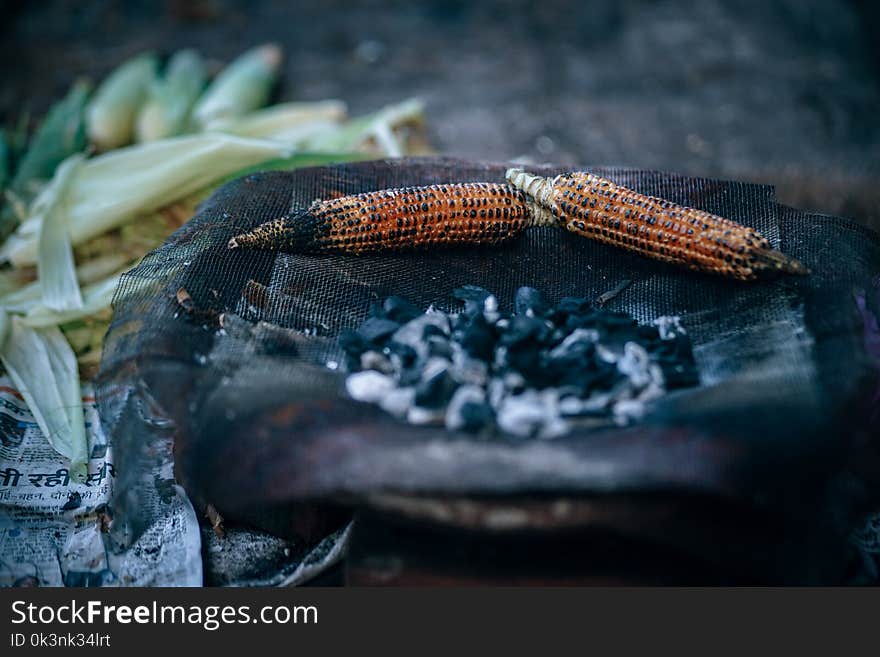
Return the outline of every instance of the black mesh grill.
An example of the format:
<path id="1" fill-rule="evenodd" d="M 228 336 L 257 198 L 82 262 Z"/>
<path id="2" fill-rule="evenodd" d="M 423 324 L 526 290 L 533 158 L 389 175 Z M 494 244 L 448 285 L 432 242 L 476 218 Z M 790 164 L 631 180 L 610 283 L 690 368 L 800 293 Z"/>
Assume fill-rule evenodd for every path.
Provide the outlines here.
<path id="1" fill-rule="evenodd" d="M 804 261 L 814 275 L 748 284 L 693 274 L 551 228 L 532 228 L 522 237 L 499 247 L 381 255 L 297 255 L 225 249 L 229 237 L 320 198 L 390 187 L 464 181 L 503 181 L 504 166 L 441 159 L 373 162 L 252 175 L 227 185 L 202 206 L 196 216 L 124 278 L 114 300 L 114 321 L 107 336 L 98 393 L 120 462 L 120 505 L 136 499 L 138 464 L 174 433 L 178 472 L 190 491 L 222 508 L 238 510 L 305 499 L 367 499 L 373 493 L 390 490 L 430 494 L 597 493 L 613 491 L 710 493 L 784 508 L 794 516 L 826 513 L 836 523 L 865 499 L 865 487 L 851 486 L 843 496 L 835 492 L 867 419 L 865 402 L 876 388 L 876 365 L 865 351 L 865 319 L 857 310 L 857 298 L 878 315 L 880 241 L 876 235 L 844 219 L 807 214 L 775 204 L 772 187 L 622 169 L 591 169 L 626 186 L 755 226 L 778 248 Z M 693 341 L 702 386 L 666 396 L 640 426 L 598 433 L 577 433 L 541 444 L 490 443 L 397 423 L 376 409 L 349 402 L 341 391 L 342 373 L 325 365 L 344 362 L 335 340 L 340 330 L 363 321 L 371 304 L 394 293 L 424 307 L 456 308 L 451 290 L 467 283 L 488 288 L 508 310 L 518 286 L 533 286 L 554 302 L 565 296 L 595 297 L 627 278 L 634 283 L 608 305 L 648 322 L 659 315 L 680 315 Z M 559 170 L 535 168 L 546 176 Z"/>

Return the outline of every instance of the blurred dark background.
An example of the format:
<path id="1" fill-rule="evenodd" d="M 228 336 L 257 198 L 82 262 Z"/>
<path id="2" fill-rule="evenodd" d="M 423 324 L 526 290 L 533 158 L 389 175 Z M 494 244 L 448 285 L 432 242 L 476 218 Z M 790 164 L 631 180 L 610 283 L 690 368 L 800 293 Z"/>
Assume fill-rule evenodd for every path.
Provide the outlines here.
<path id="1" fill-rule="evenodd" d="M 684 1 L 612 0 L 575 2 L 345 2 L 325 0 L 303 2 L 211 0 L 143 2 L 57 0 L 0 3 L 0 118 L 9 119 L 25 107 L 40 114 L 80 75 L 102 76 L 126 57 L 148 48 L 164 53 L 192 45 L 216 60 L 228 60 L 253 44 L 273 40 L 286 47 L 286 69 L 280 99 L 342 98 L 356 114 L 417 94 L 427 102 L 431 142 L 439 152 L 496 161 L 525 155 L 539 162 L 627 165 L 776 184 L 780 200 L 799 207 L 846 215 L 880 228 L 880 5 L 866 0 Z"/>

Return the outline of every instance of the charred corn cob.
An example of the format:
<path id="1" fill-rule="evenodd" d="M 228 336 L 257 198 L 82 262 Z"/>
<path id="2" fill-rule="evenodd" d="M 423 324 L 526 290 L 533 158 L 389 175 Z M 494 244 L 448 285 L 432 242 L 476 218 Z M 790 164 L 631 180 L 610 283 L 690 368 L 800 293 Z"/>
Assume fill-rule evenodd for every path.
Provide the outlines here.
<path id="1" fill-rule="evenodd" d="M 522 232 L 527 226 L 555 221 L 552 215 L 529 203 L 524 193 L 504 184 L 476 182 L 382 190 L 316 202 L 306 211 L 265 223 L 246 233 L 233 237 L 228 244 L 229 248 L 247 247 L 302 252 L 331 251 L 354 253 L 459 244 L 497 244 Z"/>
<path id="2" fill-rule="evenodd" d="M 808 270 L 798 261 L 772 249 L 767 239 L 754 229 L 704 211 L 682 206 L 658 198 L 637 193 L 603 178 L 584 172 L 575 172 L 550 178 L 531 175 L 520 169 L 509 169 L 506 176 L 509 182 L 555 216 L 558 223 L 571 232 L 606 243 L 615 245 L 651 258 L 702 271 L 742 280 L 753 280 L 766 273 L 807 274 Z"/>

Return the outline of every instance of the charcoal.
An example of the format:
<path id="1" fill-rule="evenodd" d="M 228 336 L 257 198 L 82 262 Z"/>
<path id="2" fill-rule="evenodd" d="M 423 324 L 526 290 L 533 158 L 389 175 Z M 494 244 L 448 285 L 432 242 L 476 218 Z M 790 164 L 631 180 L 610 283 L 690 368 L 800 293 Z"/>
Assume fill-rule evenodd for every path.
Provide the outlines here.
<path id="1" fill-rule="evenodd" d="M 370 348 L 370 343 L 361 333 L 351 330 L 343 330 L 338 338 L 338 342 L 343 351 L 348 355 L 358 359 L 362 353 Z"/>
<path id="2" fill-rule="evenodd" d="M 464 316 L 473 317 L 483 312 L 484 302 L 491 294 L 489 291 L 477 286 L 470 285 L 467 285 L 454 289 L 453 296 L 465 303 Z"/>
<path id="3" fill-rule="evenodd" d="M 395 380 L 391 377 L 372 370 L 368 370 L 349 375 L 346 379 L 345 385 L 349 396 L 356 400 L 371 403 L 377 403 L 386 395 L 396 388 Z"/>
<path id="4" fill-rule="evenodd" d="M 489 368 L 486 362 L 469 356 L 459 345 L 455 345 L 453 352 L 453 366 L 451 370 L 452 376 L 457 382 L 483 386 L 488 380 Z"/>
<path id="5" fill-rule="evenodd" d="M 651 325 L 640 325 L 630 314 L 599 308 L 585 298 L 566 297 L 555 306 L 548 305 L 535 288 L 521 287 L 516 292 L 513 315 L 500 313 L 498 299 L 487 290 L 473 285 L 456 288 L 454 296 L 465 304 L 464 312 L 450 315 L 431 307 L 423 313 L 402 297 L 391 297 L 373 306 L 370 317 L 356 332 L 346 331 L 339 339 L 349 367 L 363 371 L 350 375 L 345 384 L 352 398 L 377 403 L 391 415 L 419 425 L 445 424 L 449 430 L 486 433 L 494 429 L 511 438 L 551 439 L 569 432 L 571 417 L 578 427 L 591 427 L 612 421 L 622 425 L 642 418 L 651 402 L 670 389 L 699 383 L 690 340 L 676 317 L 660 317 Z"/>
<path id="6" fill-rule="evenodd" d="M 422 315 L 422 311 L 408 300 L 398 296 L 390 296 L 383 303 L 382 308 L 386 317 L 391 320 L 403 324 Z"/>
<path id="7" fill-rule="evenodd" d="M 516 292 L 514 305 L 516 315 L 528 316 L 532 317 L 537 316 L 542 316 L 547 310 L 547 305 L 539 291 L 534 288 L 524 286 L 519 288 Z"/>
<path id="8" fill-rule="evenodd" d="M 385 339 L 395 333 L 400 327 L 399 323 L 391 320 L 377 317 L 370 317 L 359 327 L 358 331 L 363 338 L 368 342 L 375 345 L 379 345 L 383 343 Z"/>
<path id="9" fill-rule="evenodd" d="M 409 410 L 415 403 L 415 389 L 412 387 L 397 387 L 390 391 L 381 398 L 378 403 L 383 410 L 396 417 L 401 419 L 405 419 Z"/>
<path id="10" fill-rule="evenodd" d="M 484 299 L 482 311 L 483 317 L 487 323 L 493 324 L 500 319 L 499 306 L 497 298 L 494 295 L 490 295 Z"/>
<path id="11" fill-rule="evenodd" d="M 365 370 L 375 370 L 385 374 L 392 374 L 394 371 L 394 367 L 387 355 L 374 350 L 364 352 L 360 355 L 359 362 L 360 369 Z"/>
<path id="12" fill-rule="evenodd" d="M 548 327 L 547 322 L 539 318 L 522 316 L 516 316 L 511 319 L 509 328 L 500 338 L 500 343 L 509 346 L 518 344 L 527 341 L 531 341 L 537 345 L 549 338 L 552 333 L 552 329 Z"/>
<path id="13" fill-rule="evenodd" d="M 452 431 L 461 430 L 471 432 L 476 432 L 490 425 L 493 421 L 494 415 L 491 408 L 486 401 L 486 394 L 480 386 L 465 385 L 458 388 L 450 401 L 446 411 L 445 420 L 445 426 Z"/>
<path id="14" fill-rule="evenodd" d="M 487 360 L 491 358 L 495 341 L 495 337 L 491 327 L 482 315 L 477 315 L 461 333 L 460 342 L 465 351 L 472 357 Z"/>
<path id="15" fill-rule="evenodd" d="M 432 335 L 426 339 L 429 357 L 442 357 L 451 360 L 452 356 L 452 346 L 448 339 L 444 336 Z"/>
<path id="16" fill-rule="evenodd" d="M 590 358 L 595 350 L 595 344 L 599 337 L 598 331 L 588 329 L 578 328 L 565 337 L 558 345 L 551 350 L 549 354 L 551 358 L 567 358 L 572 356 Z"/>
<path id="17" fill-rule="evenodd" d="M 406 417 L 407 422 L 414 425 L 429 425 L 442 424 L 444 419 L 444 413 L 442 409 L 430 408 L 417 406 L 413 406 L 408 409 Z"/>
<path id="18" fill-rule="evenodd" d="M 451 363 L 444 359 L 433 357 L 423 371 L 421 381 L 415 386 L 415 405 L 429 408 L 437 408 L 445 405 L 452 397 L 455 392 L 457 385 L 449 373 Z"/>

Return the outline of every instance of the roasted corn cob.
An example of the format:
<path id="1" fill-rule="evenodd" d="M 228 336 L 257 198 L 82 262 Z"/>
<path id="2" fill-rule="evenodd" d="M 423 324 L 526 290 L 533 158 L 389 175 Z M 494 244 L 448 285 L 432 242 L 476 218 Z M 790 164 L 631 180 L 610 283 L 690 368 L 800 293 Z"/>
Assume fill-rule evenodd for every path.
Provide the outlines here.
<path id="1" fill-rule="evenodd" d="M 229 241 L 228 248 L 249 247 L 301 252 L 334 251 L 354 253 L 459 244 L 496 244 L 518 234 L 528 226 L 554 221 L 552 215 L 528 203 L 524 193 L 504 184 L 477 182 L 392 189 L 365 193 L 315 203 L 306 211 L 265 223 L 246 233 L 234 237 Z"/>
<path id="2" fill-rule="evenodd" d="M 704 211 L 682 206 L 654 197 L 640 194 L 591 173 L 577 172 L 546 178 L 529 174 L 520 169 L 509 169 L 506 175 L 509 182 L 555 216 L 558 223 L 571 232 L 606 243 L 615 245 L 651 258 L 741 280 L 753 280 L 765 273 L 807 274 L 808 270 L 798 261 L 771 248 L 769 241 L 754 229 Z"/>

